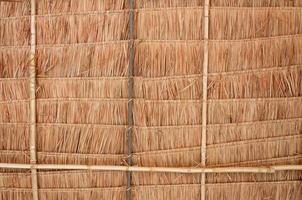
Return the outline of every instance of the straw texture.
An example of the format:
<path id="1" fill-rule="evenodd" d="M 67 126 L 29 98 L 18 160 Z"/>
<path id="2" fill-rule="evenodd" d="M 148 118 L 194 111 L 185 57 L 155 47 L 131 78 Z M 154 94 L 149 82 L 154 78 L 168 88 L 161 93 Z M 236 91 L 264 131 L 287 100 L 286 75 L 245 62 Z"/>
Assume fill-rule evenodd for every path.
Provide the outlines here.
<path id="1" fill-rule="evenodd" d="M 36 138 L 37 164 L 66 164 L 127 166 L 130 155 L 133 166 L 148 167 L 201 167 L 204 160 L 206 167 L 269 167 L 273 165 L 302 165 L 302 1 L 295 0 L 210 0 L 209 13 L 209 35 L 205 36 L 204 0 L 135 0 L 133 36 L 130 30 L 130 5 L 128 0 L 39 0 L 36 6 L 36 50 L 35 54 Z M 30 164 L 30 81 L 30 0 L 20 2 L 0 2 L 0 163 L 19 163 Z M 210 173 L 205 175 L 205 193 L 201 191 L 202 177 L 198 174 L 132 172 L 130 193 L 132 199 L 180 199 L 196 200 L 205 195 L 206 200 L 271 199 L 281 200 L 285 199 L 298 200 L 302 198 L 301 171 L 280 171 L 270 174 L 246 173 Z M 58 199 L 126 199 L 129 177 L 126 172 L 103 171 L 55 170 L 37 169 L 39 200 Z M 30 170 L 0 169 L 0 200 L 31 200 L 33 195 Z M 206 144 L 205 160 L 201 158 L 201 144 Z M 129 149 L 128 140 L 129 124 L 131 129 L 131 155 Z M 129 93 L 129 81 L 133 79 L 133 93 Z M 203 120 L 203 103 L 206 107 L 206 121 Z M 127 116 L 133 111 L 133 125 Z M 202 128 L 206 133 L 206 139 L 202 139 Z M 208 59 L 207 71 L 203 68 Z M 134 110 L 129 110 L 129 101 Z M 133 66 L 133 74 L 129 74 Z"/>

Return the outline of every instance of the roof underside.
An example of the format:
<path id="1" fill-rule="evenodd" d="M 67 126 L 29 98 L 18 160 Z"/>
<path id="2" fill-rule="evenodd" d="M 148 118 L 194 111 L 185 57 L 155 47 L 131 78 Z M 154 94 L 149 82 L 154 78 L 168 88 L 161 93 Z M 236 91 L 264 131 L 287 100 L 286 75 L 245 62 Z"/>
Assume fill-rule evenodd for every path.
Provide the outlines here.
<path id="1" fill-rule="evenodd" d="M 36 4 L 36 50 L 35 54 L 36 68 L 36 143 L 38 164 L 127 165 L 128 154 L 127 133 L 129 123 L 128 112 L 130 50 L 134 51 L 133 77 L 134 81 L 133 90 L 132 165 L 148 167 L 200 167 L 202 162 L 201 151 L 202 142 L 203 82 L 204 51 L 205 47 L 203 0 L 136 0 L 134 14 L 134 47 L 129 49 L 131 43 L 129 33 L 130 6 L 128 0 L 38 0 Z M 206 144 L 206 167 L 257 167 L 277 165 L 302 165 L 302 0 L 210 0 L 208 53 Z M 17 163 L 30 164 L 30 77 L 29 64 L 31 40 L 30 0 L 19 2 L 0 2 L 0 163 Z M 302 171 L 283 171 L 271 174 L 234 173 L 226 174 L 206 174 L 206 200 L 302 199 Z M 38 170 L 39 199 L 126 199 L 127 172 L 99 171 Z M 133 172 L 131 187 L 132 199 L 186 199 L 190 200 L 201 199 L 201 174 L 149 173 Z M 0 169 L 0 200 L 32 199 L 31 170 Z"/>

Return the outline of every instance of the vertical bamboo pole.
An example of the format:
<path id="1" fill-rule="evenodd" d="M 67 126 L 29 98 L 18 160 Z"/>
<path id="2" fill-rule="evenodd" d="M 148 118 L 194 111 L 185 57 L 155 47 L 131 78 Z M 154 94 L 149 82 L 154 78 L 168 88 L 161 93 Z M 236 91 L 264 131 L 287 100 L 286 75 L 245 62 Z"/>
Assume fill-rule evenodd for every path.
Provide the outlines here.
<path id="1" fill-rule="evenodd" d="M 35 19 L 36 11 L 36 4 L 35 0 L 31 0 L 31 26 L 30 53 L 29 58 L 30 66 L 29 64 L 30 79 L 29 83 L 30 97 L 30 160 L 31 164 L 36 164 L 36 98 L 35 94 L 36 86 L 36 72 L 35 68 L 36 64 L 35 62 L 36 44 L 36 23 Z M 33 167 L 31 167 L 31 172 L 32 190 L 33 200 L 38 200 L 38 192 L 37 175 L 37 171 L 38 170 Z"/>
<path id="2" fill-rule="evenodd" d="M 132 138 L 133 118 L 133 86 L 134 56 L 134 0 L 129 0 L 130 7 L 129 16 L 129 59 L 128 80 L 128 128 L 127 132 L 128 154 L 128 159 L 127 161 L 129 166 L 133 165 L 132 164 Z M 126 193 L 127 197 L 126 198 L 127 200 L 131 200 L 131 190 L 132 174 L 129 170 L 127 173 L 127 189 Z"/>
<path id="3" fill-rule="evenodd" d="M 201 155 L 201 163 L 204 168 L 206 165 L 206 155 L 207 125 L 207 97 L 208 67 L 208 58 L 209 60 L 208 51 L 209 27 L 209 0 L 205 0 L 204 3 L 204 51 L 203 66 L 203 70 L 202 81 L 203 87 L 202 92 L 203 90 L 202 99 L 202 128 Z M 206 187 L 205 189 L 206 181 L 206 174 L 202 172 L 201 177 L 201 200 L 205 200 L 206 198 Z"/>

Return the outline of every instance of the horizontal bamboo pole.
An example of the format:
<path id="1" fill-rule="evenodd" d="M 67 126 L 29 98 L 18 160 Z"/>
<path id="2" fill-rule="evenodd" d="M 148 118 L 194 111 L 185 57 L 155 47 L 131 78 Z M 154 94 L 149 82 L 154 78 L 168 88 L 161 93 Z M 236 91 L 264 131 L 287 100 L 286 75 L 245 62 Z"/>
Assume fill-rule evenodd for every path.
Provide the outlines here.
<path id="1" fill-rule="evenodd" d="M 170 173 L 185 173 L 189 174 L 208 173 L 274 173 L 277 171 L 291 171 L 293 170 L 298 171 L 302 170 L 302 165 L 280 165 L 265 167 L 220 167 L 212 168 L 208 167 L 198 168 L 191 168 L 185 167 L 181 168 L 171 167 L 149 167 L 127 166 L 122 166 L 100 165 L 79 165 L 57 164 L 22 164 L 4 163 L 0 163 L 0 168 L 5 169 L 32 169 L 55 170 L 85 170 L 108 171 L 114 171 L 137 172 L 148 172 L 161 173 L 165 172 Z"/>

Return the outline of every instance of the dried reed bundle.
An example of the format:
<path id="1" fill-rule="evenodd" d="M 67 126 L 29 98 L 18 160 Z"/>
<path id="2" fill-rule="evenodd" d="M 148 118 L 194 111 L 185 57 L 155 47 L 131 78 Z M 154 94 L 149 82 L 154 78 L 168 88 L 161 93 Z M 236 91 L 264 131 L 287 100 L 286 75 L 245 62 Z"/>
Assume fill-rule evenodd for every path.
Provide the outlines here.
<path id="1" fill-rule="evenodd" d="M 245 143 L 233 143 L 216 146 L 208 145 L 207 150 L 207 166 L 215 167 L 220 166 L 255 166 L 259 165 L 264 166 L 269 166 L 275 164 L 281 165 L 285 163 L 290 164 L 301 164 L 301 157 L 295 158 L 295 156 L 301 154 L 301 150 L 300 146 L 302 141 L 301 135 L 297 136 L 272 139 L 250 141 Z M 196 167 L 200 162 L 200 147 L 195 147 L 193 148 L 171 149 L 167 150 L 147 152 L 139 153 L 135 153 L 134 162 L 135 163 L 141 166 L 169 166 Z M 259 151 L 264 153 L 260 154 L 259 155 Z M 224 151 L 224 154 L 219 153 Z"/>
<path id="2" fill-rule="evenodd" d="M 142 98 L 152 100 L 168 100 L 179 99 L 186 100 L 195 99 L 197 100 L 201 98 L 202 90 L 202 85 L 201 80 L 199 75 L 194 77 L 179 77 L 171 78 L 167 77 L 159 78 L 146 78 L 138 77 L 134 79 L 134 92 L 136 98 Z"/>
<path id="3" fill-rule="evenodd" d="M 11 78 L 28 77 L 29 73 L 28 72 L 28 66 L 29 62 L 28 60 L 29 52 L 29 48 L 6 48 L 0 47 L 0 77 L 3 78 Z"/>
<path id="4" fill-rule="evenodd" d="M 9 123 L 24 123 L 29 122 L 29 105 L 28 101 L 19 101 L 17 102 L 0 102 L 0 110 L 1 114 L 0 117 L 0 122 Z"/>
<path id="5" fill-rule="evenodd" d="M 298 7 L 302 6 L 302 2 L 299 0 L 226 0 L 211 0 L 211 6 L 231 6 L 250 7 L 254 6 L 255 7 L 287 7 L 294 6 Z"/>
<path id="6" fill-rule="evenodd" d="M 284 172 L 278 172 L 270 174 L 244 174 L 240 173 L 220 174 L 207 174 L 207 179 L 208 183 L 213 184 L 218 184 L 231 183 L 231 184 L 235 183 L 246 182 L 270 182 L 291 181 L 298 181 L 301 179 L 302 173 L 299 171 L 286 171 Z"/>
<path id="7" fill-rule="evenodd" d="M 0 150 L 0 158 L 1 162 L 6 163 L 30 163 L 30 158 L 29 151 L 23 151 L 25 150 L 20 151 L 12 150 Z"/>
<path id="8" fill-rule="evenodd" d="M 10 189 L 2 189 L 1 191 L 0 189 L 1 194 L 1 198 L 4 200 L 4 199 L 7 200 L 21 199 L 24 200 L 32 200 L 32 193 L 31 189 L 21 189 L 23 190 L 17 189 L 19 190 L 15 189 L 14 190 Z"/>
<path id="9" fill-rule="evenodd" d="M 239 100 L 211 101 L 208 105 L 208 123 L 211 124 L 235 123 L 246 122 L 251 122 L 267 120 L 289 119 L 292 118 L 302 118 L 302 107 L 300 106 L 302 102 L 302 98 L 299 97 L 297 98 L 262 99 L 259 100 L 255 99 Z M 219 115 L 216 114 L 219 113 Z"/>
<path id="10" fill-rule="evenodd" d="M 228 143 L 241 142 L 260 139 L 281 137 L 299 135 L 302 131 L 302 119 L 293 119 L 291 120 L 267 121 L 246 123 L 242 124 L 238 124 L 234 123 L 235 124 L 221 125 L 209 126 L 207 132 L 207 145 L 220 144 Z"/>
<path id="11" fill-rule="evenodd" d="M 200 156 L 200 147 L 198 147 L 199 149 L 199 154 L 198 152 L 195 148 L 191 149 L 192 148 L 183 149 L 167 150 L 157 151 L 147 152 L 135 153 L 133 157 L 133 161 L 134 165 L 143 166 L 149 166 L 156 167 L 154 166 L 167 167 L 177 166 L 182 167 L 194 167 L 198 166 L 201 161 Z"/>
<path id="12" fill-rule="evenodd" d="M 125 188 L 107 188 L 101 189 L 103 188 L 93 188 L 89 189 L 85 189 L 81 190 L 77 189 L 73 190 L 55 190 L 49 189 L 43 190 L 39 190 L 39 195 L 41 199 L 61 200 L 72 199 L 111 199 L 115 200 L 122 199 L 126 196 L 126 192 Z"/>
<path id="13" fill-rule="evenodd" d="M 135 62 L 134 67 L 135 76 L 152 77 L 156 77 L 163 76 L 196 74 L 200 74 L 202 70 L 200 66 L 203 60 L 203 54 L 202 52 L 203 46 L 202 42 L 168 42 L 151 41 L 147 42 L 140 42 L 136 43 L 135 54 Z"/>
<path id="14" fill-rule="evenodd" d="M 28 84 L 29 84 L 27 80 L 23 79 L 14 79 L 10 80 L 4 79 L 2 80 L 0 79 L 0 101 L 19 100 L 24 100 L 29 98 Z"/>
<path id="15" fill-rule="evenodd" d="M 161 40 L 199 40 L 203 39 L 203 34 L 202 22 L 201 24 L 203 14 L 202 9 L 190 8 L 185 9 L 163 10 L 139 10 L 136 16 L 136 28 L 135 32 L 138 39 Z M 152 29 L 148 28 L 152 26 Z"/>
<path id="16" fill-rule="evenodd" d="M 15 45 L 24 46 L 29 44 L 30 32 L 30 22 L 29 18 L 20 18 L 22 19 L 14 20 L 16 19 L 8 20 L 7 19 L 1 20 L 0 18 L 0 45 L 3 46 Z"/>
<path id="17" fill-rule="evenodd" d="M 41 189 L 45 189 L 49 188 L 56 189 L 72 189 L 97 188 L 120 187 L 125 185 L 125 172 L 98 172 L 76 171 L 51 171 L 49 172 L 39 172 L 38 175 L 39 181 L 39 185 Z M 55 185 L 52 183 L 56 183 Z"/>
<path id="18" fill-rule="evenodd" d="M 260 73 L 251 73 L 228 75 L 217 75 L 209 77 L 208 96 L 209 99 L 241 98 L 260 98 L 283 97 L 297 97 L 302 96 L 302 67 L 300 65 L 289 69 L 283 68 L 285 69 L 280 68 L 280 70 L 264 72 Z"/>
<path id="19" fill-rule="evenodd" d="M 0 10 L 1 10 L 0 15 L 1 19 L 3 17 L 12 17 L 28 15 L 30 14 L 30 1 L 28 0 L 24 0 L 21 2 L 6 2 L 0 1 Z"/>
<path id="20" fill-rule="evenodd" d="M 215 7 L 211 10 L 210 25 L 210 39 L 246 39 L 262 37 L 271 37 L 276 36 L 287 35 L 302 34 L 302 14 L 300 9 L 283 9 L 285 10 L 266 8 L 258 8 L 240 9 L 242 8 L 234 9 L 228 9 L 220 8 L 216 9 Z"/>
<path id="21" fill-rule="evenodd" d="M 208 145 L 207 150 L 207 162 L 208 166 L 250 166 L 252 165 L 251 161 L 258 161 L 257 164 L 262 166 L 266 165 L 268 166 L 273 164 L 290 163 L 291 157 L 298 155 L 301 155 L 302 151 L 301 146 L 302 142 L 302 138 L 301 134 L 292 136 L 280 137 L 262 139 L 252 140 L 245 142 L 240 142 L 225 144 L 212 145 Z M 301 158 L 291 164 L 297 164 L 301 163 Z M 219 153 L 223 151 L 223 154 Z M 259 152 L 263 152 L 260 155 Z"/>
<path id="22" fill-rule="evenodd" d="M 136 0 L 135 3 L 136 3 L 135 7 L 138 8 L 153 8 L 162 7 L 166 8 L 171 7 L 193 7 L 202 6 L 203 4 L 203 0 L 192 0 L 188 1 L 180 0 L 164 0 L 166 1 L 158 0 Z"/>
<path id="23" fill-rule="evenodd" d="M 25 150 L 25 151 L 29 149 L 29 141 L 23 139 L 29 137 L 29 126 L 27 125 L 21 125 L 17 126 L 16 124 L 8 125 L 10 124 L 0 124 L 0 149 L 3 150 L 18 150 L 20 151 Z"/>
<path id="24" fill-rule="evenodd" d="M 185 174 L 165 173 L 140 173 L 136 172 L 134 173 L 133 174 L 133 184 L 139 186 L 151 186 L 173 184 L 179 185 L 182 184 L 196 184 L 200 183 L 200 175 L 196 174 Z"/>
<path id="25" fill-rule="evenodd" d="M 126 135 L 125 136 L 126 127 L 110 126 L 109 127 L 88 125 L 56 125 L 50 124 L 46 125 L 42 124 L 38 124 L 38 128 L 37 131 L 39 132 L 37 140 L 37 147 L 38 151 L 52 152 L 71 153 L 98 154 L 121 154 L 125 153 Z"/>
<path id="26" fill-rule="evenodd" d="M 195 146 L 201 146 L 201 141 L 200 126 L 173 126 L 169 127 L 135 127 L 133 133 L 133 152 L 141 152 L 157 150 L 173 149 L 190 147 Z"/>
<path id="27" fill-rule="evenodd" d="M 298 180 L 298 182 L 280 182 L 252 183 L 224 184 L 212 185 L 208 184 L 206 193 L 207 195 L 207 199 L 234 200 L 241 199 L 243 198 L 249 200 L 265 198 L 272 199 L 286 199 L 299 200 L 301 196 L 301 184 Z"/>
<path id="28" fill-rule="evenodd" d="M 271 38 L 263 39 L 231 41 L 211 41 L 209 45 L 209 57 L 211 58 L 209 61 L 209 72 L 217 72 L 230 71 L 252 69 L 256 69 L 272 67 L 287 66 L 294 65 L 298 65 L 302 63 L 302 56 L 301 58 L 302 50 L 301 46 L 302 44 L 302 39 L 301 35 L 297 36 L 288 36 Z"/>
<path id="29" fill-rule="evenodd" d="M 51 79 L 53 78 L 48 79 L 38 78 L 37 83 L 37 97 L 45 99 L 48 98 L 127 98 L 128 94 L 127 93 L 127 78 L 120 77 L 110 78 L 86 78 L 82 77 L 80 78 L 71 78 Z M 1 81 L 0 86 L 1 88 Z"/>
<path id="30" fill-rule="evenodd" d="M 133 199 L 137 200 L 140 199 L 155 199 L 159 200 L 174 199 L 182 199 L 193 200 L 198 199 L 195 197 L 200 197 L 200 185 L 186 185 L 182 184 L 184 185 L 166 185 L 148 186 L 134 187 L 133 192 Z"/>
<path id="31" fill-rule="evenodd" d="M 201 124 L 201 105 L 199 101 L 153 101 L 135 100 L 134 107 L 134 124 L 140 126 L 155 126 L 176 125 L 186 125 Z"/>
<path id="32" fill-rule="evenodd" d="M 127 43 L 123 42 L 119 42 L 115 44 L 112 43 L 108 44 L 92 45 L 84 45 L 53 46 L 49 48 L 37 48 L 37 72 L 38 76 L 43 77 L 87 77 L 110 76 L 127 76 L 128 60 L 128 50 Z"/>
<path id="33" fill-rule="evenodd" d="M 54 99 L 54 100 L 47 99 L 45 100 L 38 100 L 37 105 L 37 119 L 38 123 L 80 123 L 88 124 L 86 123 L 109 125 L 125 125 L 127 122 L 127 100 L 97 100 L 80 99 L 70 100 L 58 100 Z"/>
<path id="34" fill-rule="evenodd" d="M 38 152 L 37 155 L 37 159 L 39 163 L 48 164 L 73 164 L 94 165 L 122 165 L 124 164 L 125 156 L 120 154 L 94 154 L 74 153 L 65 153 L 45 152 Z"/>
<path id="35" fill-rule="evenodd" d="M 60 13 L 75 12 L 81 12 L 98 11 L 117 10 L 121 10 L 129 6 L 127 0 L 101 0 L 103 1 L 95 0 L 76 1 L 72 0 L 39 0 L 37 3 L 37 10 L 38 14 Z"/>
<path id="36" fill-rule="evenodd" d="M 30 188 L 31 186 L 30 174 L 25 171 L 21 172 L 23 173 L 0 173 L 0 188 L 12 188 L 10 187 L 17 188 Z"/>
<path id="37" fill-rule="evenodd" d="M 106 14 L 98 15 L 63 15 L 51 17 L 37 17 L 37 44 L 58 44 L 81 43 L 89 43 L 96 42 L 109 41 L 126 40 L 128 36 L 127 30 L 129 15 L 128 17 L 128 13 L 123 13 Z"/>

